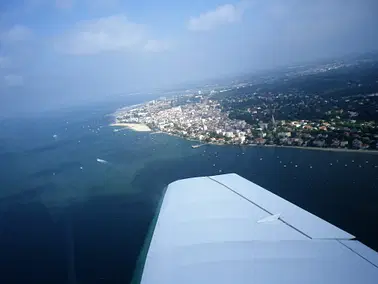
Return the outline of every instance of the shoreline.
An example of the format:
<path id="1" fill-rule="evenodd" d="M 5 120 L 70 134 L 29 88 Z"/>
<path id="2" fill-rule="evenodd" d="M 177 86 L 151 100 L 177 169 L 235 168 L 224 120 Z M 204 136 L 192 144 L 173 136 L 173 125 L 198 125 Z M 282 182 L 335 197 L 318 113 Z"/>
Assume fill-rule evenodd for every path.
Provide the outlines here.
<path id="1" fill-rule="evenodd" d="M 219 143 L 207 142 L 202 141 L 193 139 L 185 138 L 179 135 L 171 133 L 163 132 L 159 132 L 159 134 L 165 134 L 171 136 L 180 138 L 188 141 L 195 142 L 199 142 L 205 145 L 227 146 L 251 147 L 270 148 L 286 148 L 297 149 L 306 150 L 319 151 L 340 152 L 360 153 L 367 154 L 373 154 L 378 155 L 378 150 L 361 150 L 357 149 L 339 148 L 326 148 L 314 147 L 292 146 L 270 145 L 256 145 L 248 144 L 244 145 L 238 144 L 223 144 Z"/>
<path id="2" fill-rule="evenodd" d="M 138 132 L 150 132 L 152 131 L 148 126 L 144 124 L 132 123 L 119 123 L 118 122 L 110 124 L 111 127 L 124 127 L 132 130 Z"/>
<path id="3" fill-rule="evenodd" d="M 287 146 L 271 145 L 267 145 L 265 146 L 259 146 L 262 147 L 268 147 L 285 148 L 300 149 L 307 150 L 320 151 L 339 152 L 361 153 L 370 154 L 378 154 L 378 150 L 361 150 L 357 149 L 339 148 L 323 148 L 313 147 L 293 146 Z M 258 146 L 260 145 L 255 145 Z"/>

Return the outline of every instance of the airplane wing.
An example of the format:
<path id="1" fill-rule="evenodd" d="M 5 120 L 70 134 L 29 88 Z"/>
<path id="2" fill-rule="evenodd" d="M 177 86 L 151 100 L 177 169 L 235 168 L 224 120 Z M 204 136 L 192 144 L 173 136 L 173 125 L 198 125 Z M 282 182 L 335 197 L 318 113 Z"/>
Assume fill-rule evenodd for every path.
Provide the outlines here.
<path id="1" fill-rule="evenodd" d="M 227 174 L 215 176 L 192 178 L 176 181 L 168 186 L 142 254 L 134 282 L 143 284 L 158 283 L 170 284 L 199 283 L 264 283 L 312 283 L 316 284 L 323 283 L 378 283 L 378 253 L 356 240 L 354 236 L 255 184 L 235 174 Z"/>

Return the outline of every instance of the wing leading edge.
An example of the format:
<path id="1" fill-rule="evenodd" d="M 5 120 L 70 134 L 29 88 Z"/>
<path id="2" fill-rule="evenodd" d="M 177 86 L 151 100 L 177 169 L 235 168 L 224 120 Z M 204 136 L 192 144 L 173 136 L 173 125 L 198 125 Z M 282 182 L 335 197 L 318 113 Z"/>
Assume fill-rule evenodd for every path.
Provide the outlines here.
<path id="1" fill-rule="evenodd" d="M 216 176 L 193 178 L 176 181 L 169 185 L 163 199 L 141 273 L 141 283 L 290 283 L 378 283 L 378 254 L 358 241 L 350 234 L 234 173 Z"/>

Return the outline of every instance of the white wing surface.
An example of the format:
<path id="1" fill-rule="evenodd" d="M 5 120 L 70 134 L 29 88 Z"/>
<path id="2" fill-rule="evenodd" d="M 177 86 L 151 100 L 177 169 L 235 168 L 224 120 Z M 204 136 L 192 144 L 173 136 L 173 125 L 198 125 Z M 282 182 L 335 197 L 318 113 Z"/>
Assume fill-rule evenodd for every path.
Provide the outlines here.
<path id="1" fill-rule="evenodd" d="M 169 185 L 164 197 L 143 263 L 139 281 L 144 284 L 157 283 L 171 284 L 200 283 L 259 283 L 263 284 L 272 283 L 317 283 L 378 283 L 378 254 L 358 241 L 350 234 L 251 182 L 235 174 L 226 174 L 217 176 L 193 178 L 176 181 Z"/>

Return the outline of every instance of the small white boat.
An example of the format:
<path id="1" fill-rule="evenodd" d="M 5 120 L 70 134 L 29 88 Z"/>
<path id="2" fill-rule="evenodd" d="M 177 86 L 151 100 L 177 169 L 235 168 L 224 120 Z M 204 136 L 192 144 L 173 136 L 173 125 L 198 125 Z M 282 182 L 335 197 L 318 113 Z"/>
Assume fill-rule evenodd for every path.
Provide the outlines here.
<path id="1" fill-rule="evenodd" d="M 96 158 L 97 162 L 104 164 L 105 164 L 109 163 L 105 160 L 97 158 L 97 160 Z"/>
<path id="2" fill-rule="evenodd" d="M 204 145 L 205 144 L 199 144 L 197 145 L 192 145 L 191 147 L 194 149 L 198 148 Z"/>

